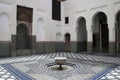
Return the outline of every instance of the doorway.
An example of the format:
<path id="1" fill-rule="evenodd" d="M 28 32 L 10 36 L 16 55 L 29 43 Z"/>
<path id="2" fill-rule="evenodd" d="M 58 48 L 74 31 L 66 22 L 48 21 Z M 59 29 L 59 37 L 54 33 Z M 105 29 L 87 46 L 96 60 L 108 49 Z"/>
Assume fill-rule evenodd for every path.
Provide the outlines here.
<path id="1" fill-rule="evenodd" d="M 70 35 L 71 34 L 67 33 L 65 35 L 65 52 L 70 52 L 71 50 L 71 46 L 70 41 L 71 37 L 70 39 Z"/>
<path id="2" fill-rule="evenodd" d="M 105 13 L 101 12 L 97 13 L 94 17 L 93 22 L 93 51 L 96 52 L 102 52 L 107 53 L 109 48 L 109 33 L 107 21 L 107 17 Z"/>
<path id="3" fill-rule="evenodd" d="M 19 24 L 17 27 L 17 47 L 16 45 L 17 50 L 25 49 L 29 49 L 29 40 L 28 31 L 26 27 L 28 27 L 24 24 Z"/>
<path id="4" fill-rule="evenodd" d="M 116 36 L 115 34 L 116 40 L 116 52 L 119 53 L 120 52 L 119 47 L 120 49 L 120 11 L 119 11 L 116 16 Z"/>

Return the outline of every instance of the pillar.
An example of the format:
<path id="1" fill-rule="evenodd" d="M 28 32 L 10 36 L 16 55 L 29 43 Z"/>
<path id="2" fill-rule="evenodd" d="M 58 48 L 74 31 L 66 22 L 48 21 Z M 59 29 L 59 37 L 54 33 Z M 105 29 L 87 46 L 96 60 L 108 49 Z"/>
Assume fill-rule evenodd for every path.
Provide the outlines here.
<path id="1" fill-rule="evenodd" d="M 93 38 L 92 33 L 92 29 L 90 28 L 91 29 L 87 29 L 87 51 L 88 53 L 92 53 L 93 51 Z"/>

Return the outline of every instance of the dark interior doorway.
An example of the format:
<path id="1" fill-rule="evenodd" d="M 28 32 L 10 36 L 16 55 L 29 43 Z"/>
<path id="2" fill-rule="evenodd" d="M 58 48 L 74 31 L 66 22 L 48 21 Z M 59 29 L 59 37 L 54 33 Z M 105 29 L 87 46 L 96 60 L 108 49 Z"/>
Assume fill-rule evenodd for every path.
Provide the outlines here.
<path id="1" fill-rule="evenodd" d="M 119 12 L 116 16 L 116 52 L 119 53 L 120 51 L 120 10 Z"/>
<path id="2" fill-rule="evenodd" d="M 109 37 L 108 32 L 108 25 L 106 24 L 101 24 L 101 38 L 102 42 L 101 40 L 102 44 L 101 42 L 102 46 L 102 52 L 108 52 L 108 46 L 109 48 L 108 44 L 109 45 L 108 35 Z"/>
<path id="3" fill-rule="evenodd" d="M 96 52 L 103 52 L 107 53 L 109 48 L 109 33 L 107 21 L 107 17 L 103 12 L 99 12 L 96 16 L 95 14 L 94 20 L 93 33 L 93 50 Z"/>
<path id="4" fill-rule="evenodd" d="M 65 35 L 65 52 L 70 52 L 71 50 L 70 39 L 70 35 L 71 34 L 67 33 Z"/>

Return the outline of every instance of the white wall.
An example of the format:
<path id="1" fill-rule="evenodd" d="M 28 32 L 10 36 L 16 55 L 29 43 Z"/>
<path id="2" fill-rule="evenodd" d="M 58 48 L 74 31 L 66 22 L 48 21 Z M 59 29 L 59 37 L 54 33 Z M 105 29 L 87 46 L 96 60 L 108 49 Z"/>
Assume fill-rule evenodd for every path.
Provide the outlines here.
<path id="1" fill-rule="evenodd" d="M 3 40 L 6 39 L 4 40 L 10 40 L 10 38 L 12 34 L 16 34 L 16 28 L 17 24 L 15 23 L 17 23 L 16 19 L 17 5 L 33 8 L 33 18 L 32 35 L 38 35 L 39 35 L 39 36 L 37 36 L 37 41 L 56 41 L 56 34 L 57 32 L 61 32 L 62 34 L 62 29 L 64 21 L 63 18 L 64 20 L 64 3 L 62 3 L 61 13 L 62 15 L 62 21 L 56 21 L 52 20 L 52 0 L 43 0 L 45 1 L 41 0 L 0 0 L 0 13 L 6 12 L 4 13 L 8 14 L 9 18 L 8 20 L 9 24 L 6 26 L 8 27 L 10 31 L 9 31 L 5 34 L 6 35 L 4 38 L 2 37 Z M 43 19 L 44 23 L 43 24 L 44 27 L 42 28 L 37 26 L 41 26 L 39 25 L 38 20 L 39 18 Z M 56 31 L 58 26 L 58 24 L 61 29 L 60 31 Z M 40 36 L 41 32 L 42 34 L 43 35 L 41 37 Z M 8 38 L 7 34 L 10 34 Z M 42 30 L 39 30 L 37 29 L 41 28 L 40 29 Z M 2 21 L 2 17 L 0 20 Z M 7 20 L 4 21 L 4 22 L 5 23 Z M 3 32 L 0 32 L 1 33 L 3 34 Z M 3 25 L 2 23 L 1 25 Z M 2 28 L 1 26 L 0 28 Z M 40 38 L 43 37 L 42 38 L 42 39 Z"/>
<path id="2" fill-rule="evenodd" d="M 5 13 L 1 13 L 0 16 L 0 41 L 10 41 L 10 33 L 9 20 L 9 16 Z"/>
<path id="3" fill-rule="evenodd" d="M 116 13 L 120 10 L 120 0 L 67 0 L 63 2 L 62 1 L 61 14 L 62 14 L 61 21 L 58 21 L 52 20 L 52 0 L 15 0 L 0 0 L 0 14 L 3 13 L 7 14 L 9 16 L 4 18 L 6 18 L 7 19 L 3 22 L 5 25 L 7 29 L 7 34 L 3 33 L 4 32 L 0 31 L 1 34 L 5 34 L 5 37 L 0 37 L 0 40 L 11 40 L 11 38 L 10 38 L 12 34 L 16 34 L 16 17 L 17 5 L 26 6 L 24 7 L 29 7 L 33 8 L 33 22 L 32 31 L 32 35 L 40 35 L 39 32 L 41 32 L 41 30 L 37 30 L 37 27 L 41 25 L 38 25 L 38 18 L 43 19 L 43 25 L 44 27 L 42 29 L 44 34 L 42 34 L 42 38 L 43 36 L 45 37 L 41 39 L 40 36 L 39 37 L 37 36 L 37 41 L 56 41 L 56 34 L 59 33 L 61 34 L 61 40 L 64 41 L 64 36 L 66 33 L 70 33 L 71 35 L 71 41 L 77 41 L 77 19 L 80 17 L 84 17 L 86 20 L 86 27 L 87 31 L 88 41 L 92 41 L 92 31 L 93 33 L 92 26 L 93 26 L 92 22 L 93 16 L 95 16 L 96 13 L 101 11 L 105 13 L 106 14 L 108 19 L 109 33 L 109 39 L 110 41 L 114 41 L 115 39 L 115 25 L 114 27 L 115 21 L 115 17 Z M 69 24 L 64 24 L 64 17 L 65 17 L 68 16 L 69 18 Z M 3 27 L 0 26 L 1 31 L 2 30 Z M 0 20 L 3 21 L 2 18 Z M 5 22 L 7 22 L 7 24 L 4 23 Z M 1 25 L 3 25 L 4 24 L 0 24 Z M 39 28 L 41 28 L 40 26 Z"/>
<path id="4" fill-rule="evenodd" d="M 7 3 L 0 3 L 0 41 L 10 41 L 11 39 L 11 33 L 12 27 L 10 27 L 11 23 L 11 20 L 10 22 L 11 18 L 10 16 L 11 14 L 12 5 Z"/>
<path id="5" fill-rule="evenodd" d="M 45 35 L 44 22 L 42 19 L 38 19 L 37 21 L 36 30 L 36 41 L 45 41 Z"/>

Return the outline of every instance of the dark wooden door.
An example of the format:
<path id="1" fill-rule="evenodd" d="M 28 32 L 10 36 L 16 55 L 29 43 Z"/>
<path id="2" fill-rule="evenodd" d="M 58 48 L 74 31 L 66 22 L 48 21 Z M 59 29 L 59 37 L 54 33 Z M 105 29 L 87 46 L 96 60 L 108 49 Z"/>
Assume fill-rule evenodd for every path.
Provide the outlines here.
<path id="1" fill-rule="evenodd" d="M 28 47 L 27 43 L 28 43 L 27 31 L 24 25 L 20 24 L 19 26 L 18 24 L 17 31 L 17 49 L 27 49 Z"/>

